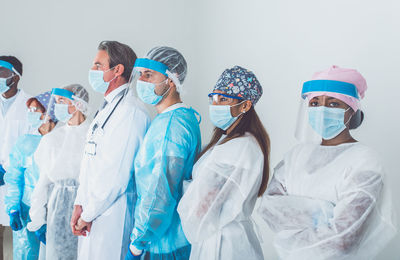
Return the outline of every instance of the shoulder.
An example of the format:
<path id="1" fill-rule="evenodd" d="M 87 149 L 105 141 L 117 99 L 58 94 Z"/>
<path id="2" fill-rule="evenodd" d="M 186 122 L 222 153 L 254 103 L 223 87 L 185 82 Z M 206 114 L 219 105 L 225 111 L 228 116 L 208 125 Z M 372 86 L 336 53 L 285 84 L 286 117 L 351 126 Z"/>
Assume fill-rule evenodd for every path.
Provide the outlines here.
<path id="1" fill-rule="evenodd" d="M 33 153 L 36 149 L 40 141 L 42 136 L 39 135 L 25 134 L 18 139 L 13 149 L 26 155 L 29 155 Z"/>
<path id="2" fill-rule="evenodd" d="M 232 161 L 237 163 L 237 162 L 246 158 L 246 162 L 250 167 L 256 161 L 263 160 L 264 156 L 262 151 L 258 143 L 256 138 L 250 133 L 246 133 L 245 135 L 237 138 L 232 139 L 225 143 L 217 145 L 213 148 L 213 153 L 227 163 Z"/>

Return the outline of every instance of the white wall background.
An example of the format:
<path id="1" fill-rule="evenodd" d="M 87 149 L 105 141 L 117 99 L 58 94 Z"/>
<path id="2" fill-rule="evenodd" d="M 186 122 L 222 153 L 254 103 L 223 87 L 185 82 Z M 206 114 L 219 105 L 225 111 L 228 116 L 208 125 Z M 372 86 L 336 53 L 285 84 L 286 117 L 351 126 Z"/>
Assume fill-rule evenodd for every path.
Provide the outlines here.
<path id="1" fill-rule="evenodd" d="M 285 151 L 296 143 L 293 135 L 301 84 L 310 78 L 313 72 L 326 68 L 333 64 L 345 67 L 356 68 L 366 77 L 369 87 L 362 105 L 366 115 L 365 123 L 355 134 L 359 140 L 379 151 L 382 156 L 387 172 L 387 183 L 392 189 L 394 198 L 400 198 L 399 136 L 400 132 L 399 113 L 400 86 L 399 82 L 400 68 L 400 2 L 393 0 L 338 0 L 334 1 L 312 0 L 246 0 L 208 0 L 202 1 L 176 0 L 164 1 L 160 0 L 134 1 L 125 0 L 101 1 L 60 1 L 45 0 L 41 1 L 3 1 L 2 8 L 0 54 L 14 55 L 20 58 L 24 65 L 24 75 L 20 85 L 32 94 L 71 83 L 80 83 L 88 87 L 87 75 L 98 44 L 102 40 L 117 40 L 131 46 L 139 57 L 155 45 L 168 45 L 176 48 L 184 54 L 189 65 L 186 87 L 185 102 L 198 110 L 203 116 L 201 129 L 204 143 L 208 141 L 212 128 L 208 118 L 207 95 L 224 69 L 236 65 L 241 65 L 254 71 L 264 88 L 264 94 L 256 109 L 271 136 L 272 144 L 272 167 L 278 162 Z M 257 221 L 263 233 L 265 259 L 277 259 L 272 244 L 272 234 L 261 221 Z M 379 259 L 400 259 L 400 235 L 382 252 Z M 90 91 L 94 111 L 101 101 L 101 96 Z M 398 212 L 400 206 L 399 200 L 393 200 Z"/>

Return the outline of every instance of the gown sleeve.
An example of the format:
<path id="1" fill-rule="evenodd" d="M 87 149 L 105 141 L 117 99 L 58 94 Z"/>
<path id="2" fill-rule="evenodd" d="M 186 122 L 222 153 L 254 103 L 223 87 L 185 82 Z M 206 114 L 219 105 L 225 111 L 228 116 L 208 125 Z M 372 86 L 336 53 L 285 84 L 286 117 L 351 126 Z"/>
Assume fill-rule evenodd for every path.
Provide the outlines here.
<path id="1" fill-rule="evenodd" d="M 383 180 L 382 173 L 378 168 L 371 170 L 366 167 L 347 169 L 345 177 L 337 191 L 338 200 L 336 204 L 312 198 L 290 195 L 285 192 L 284 165 L 276 170 L 273 179 L 263 200 L 262 205 L 259 212 L 272 229 L 278 233 L 276 244 L 283 258 L 288 259 L 340 259 L 345 256 L 359 244 L 364 237 L 363 233 L 383 187 Z"/>
<path id="2" fill-rule="evenodd" d="M 5 202 L 7 215 L 12 211 L 20 211 L 20 205 L 22 197 L 24 182 L 24 175 L 25 169 L 23 166 L 24 157 L 22 153 L 19 148 L 20 143 L 21 142 L 17 141 L 12 150 L 9 157 L 9 165 L 6 173 L 4 179 L 7 186 L 7 192 L 5 198 Z"/>

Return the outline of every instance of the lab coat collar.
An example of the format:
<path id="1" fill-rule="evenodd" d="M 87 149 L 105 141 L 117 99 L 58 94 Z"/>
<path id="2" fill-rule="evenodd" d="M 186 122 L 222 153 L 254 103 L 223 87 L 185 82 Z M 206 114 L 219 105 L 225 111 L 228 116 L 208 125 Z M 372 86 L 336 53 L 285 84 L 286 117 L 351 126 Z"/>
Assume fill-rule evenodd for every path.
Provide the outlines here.
<path id="1" fill-rule="evenodd" d="M 178 103 L 174 104 L 170 106 L 160 113 L 163 114 L 161 113 L 166 113 L 168 112 L 182 107 L 187 108 L 187 106 L 183 103 Z"/>
<path id="2" fill-rule="evenodd" d="M 128 85 L 129 84 L 125 84 L 115 89 L 106 96 L 105 95 L 105 100 L 109 103 L 111 103 L 119 93 L 126 89 L 127 89 Z"/>

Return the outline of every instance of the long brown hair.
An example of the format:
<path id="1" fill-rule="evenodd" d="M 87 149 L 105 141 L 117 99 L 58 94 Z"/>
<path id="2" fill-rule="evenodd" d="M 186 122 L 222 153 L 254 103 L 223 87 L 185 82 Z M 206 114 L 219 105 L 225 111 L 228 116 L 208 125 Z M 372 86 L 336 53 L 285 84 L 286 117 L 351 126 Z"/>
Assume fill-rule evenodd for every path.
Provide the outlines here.
<path id="1" fill-rule="evenodd" d="M 241 137 L 247 132 L 251 133 L 256 139 L 263 153 L 264 157 L 264 164 L 262 182 L 258 193 L 258 197 L 262 196 L 266 189 L 268 183 L 270 170 L 269 166 L 270 158 L 270 141 L 269 136 L 266 130 L 260 120 L 253 106 L 252 105 L 248 112 L 242 115 L 242 117 L 237 125 L 232 130 L 224 139 L 221 144 L 225 143 L 235 138 Z M 199 158 L 203 155 L 218 142 L 225 131 L 219 128 L 215 128 L 213 135 L 209 143 L 204 150 L 200 153 Z"/>

